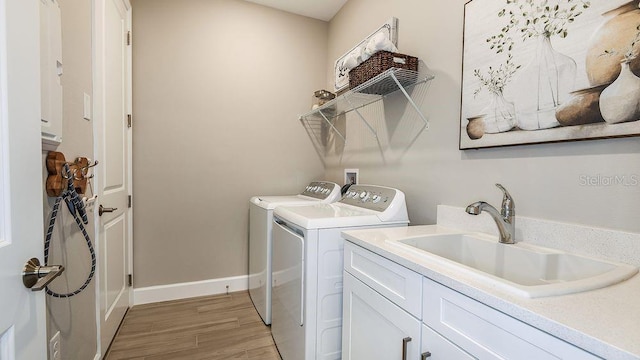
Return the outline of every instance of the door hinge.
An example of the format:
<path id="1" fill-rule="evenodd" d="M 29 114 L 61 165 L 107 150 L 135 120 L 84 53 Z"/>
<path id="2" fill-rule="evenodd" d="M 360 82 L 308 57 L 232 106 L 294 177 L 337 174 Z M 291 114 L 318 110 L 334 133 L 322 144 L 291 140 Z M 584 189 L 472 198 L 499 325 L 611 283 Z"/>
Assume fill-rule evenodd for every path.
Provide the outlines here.
<path id="1" fill-rule="evenodd" d="M 132 274 L 128 274 L 127 278 L 128 280 L 128 285 L 130 288 L 133 284 L 133 279 Z"/>
<path id="2" fill-rule="evenodd" d="M 127 37 L 126 42 L 128 46 L 131 45 L 131 31 L 128 31 L 127 33 Z"/>
<path id="3" fill-rule="evenodd" d="M 128 195 L 128 208 L 131 208 L 132 206 L 132 195 Z"/>
<path id="4" fill-rule="evenodd" d="M 127 124 L 128 128 L 131 128 L 132 126 L 132 116 L 131 114 L 127 114 Z"/>

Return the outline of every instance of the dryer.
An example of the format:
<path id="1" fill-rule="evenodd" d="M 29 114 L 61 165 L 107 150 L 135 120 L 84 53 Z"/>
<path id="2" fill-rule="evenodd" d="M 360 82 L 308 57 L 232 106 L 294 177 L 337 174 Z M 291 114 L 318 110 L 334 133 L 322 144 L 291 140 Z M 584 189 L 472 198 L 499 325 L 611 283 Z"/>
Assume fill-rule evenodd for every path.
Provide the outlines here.
<path id="1" fill-rule="evenodd" d="M 274 210 L 272 280 L 272 336 L 283 360 L 341 359 L 343 260 L 344 239 L 340 236 L 342 231 L 356 229 L 380 227 L 405 226 L 409 223 L 404 194 L 397 189 L 371 185 L 353 185 L 340 201 L 332 204 L 318 204 L 298 207 L 280 206 Z"/>
<path id="2" fill-rule="evenodd" d="M 250 199 L 249 222 L 249 293 L 252 301 L 263 322 L 268 326 L 271 322 L 271 281 L 272 223 L 273 211 L 278 205 L 301 206 L 322 203 L 331 203 L 341 199 L 340 185 L 332 182 L 315 181 L 307 185 L 303 192 L 297 195 L 281 196 L 255 196 Z"/>

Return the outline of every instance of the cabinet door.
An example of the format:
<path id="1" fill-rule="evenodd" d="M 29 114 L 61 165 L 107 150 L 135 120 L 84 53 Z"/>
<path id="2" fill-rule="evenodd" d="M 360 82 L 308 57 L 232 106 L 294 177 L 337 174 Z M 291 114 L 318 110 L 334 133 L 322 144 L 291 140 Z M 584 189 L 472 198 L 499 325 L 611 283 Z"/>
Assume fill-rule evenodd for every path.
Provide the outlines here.
<path id="1" fill-rule="evenodd" d="M 449 360 L 453 359 L 458 360 L 474 360 L 475 358 L 464 351 L 425 325 L 423 323 L 422 328 L 422 338 L 421 342 L 422 346 L 421 355 L 421 360 Z"/>
<path id="2" fill-rule="evenodd" d="M 474 356 L 481 359 L 500 360 L 506 359 L 567 360 L 594 360 L 599 358 L 583 350 L 468 297 L 424 277 L 423 294 L 423 322 L 450 341 Z"/>
<path id="3" fill-rule="evenodd" d="M 417 273 L 368 250 L 347 241 L 344 246 L 344 269 L 358 279 L 386 298 L 414 316 L 420 320 L 422 316 L 422 276 Z"/>
<path id="4" fill-rule="evenodd" d="M 350 359 L 354 360 L 377 359 L 394 360 L 419 359 L 421 322 L 351 275 L 345 272 L 344 277 L 344 296 L 342 354 L 345 360 Z"/>

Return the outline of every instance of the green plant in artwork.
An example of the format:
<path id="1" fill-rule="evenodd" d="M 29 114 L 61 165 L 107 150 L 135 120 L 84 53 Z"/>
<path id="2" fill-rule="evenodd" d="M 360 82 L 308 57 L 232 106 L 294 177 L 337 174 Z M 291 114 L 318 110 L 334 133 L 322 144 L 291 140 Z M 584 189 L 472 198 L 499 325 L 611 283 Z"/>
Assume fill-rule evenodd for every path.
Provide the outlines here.
<path id="1" fill-rule="evenodd" d="M 512 55 L 508 52 L 506 61 L 498 66 L 499 67 L 490 66 L 486 72 L 482 71 L 479 69 L 474 69 L 474 76 L 478 79 L 480 83 L 478 87 L 474 92 L 475 97 L 484 87 L 490 92 L 496 94 L 502 94 L 504 89 L 509 82 L 521 66 L 514 63 L 513 60 Z"/>
<path id="2" fill-rule="evenodd" d="M 491 49 L 499 53 L 512 50 L 514 45 L 512 34 L 514 30 L 518 32 L 523 42 L 530 38 L 542 36 L 549 38 L 556 35 L 565 38 L 568 34 L 568 26 L 572 23 L 582 14 L 584 10 L 590 7 L 590 1 L 584 0 L 506 0 L 506 5 L 497 13 L 498 17 L 508 19 L 508 23 L 502 27 L 499 33 L 486 39 Z"/>

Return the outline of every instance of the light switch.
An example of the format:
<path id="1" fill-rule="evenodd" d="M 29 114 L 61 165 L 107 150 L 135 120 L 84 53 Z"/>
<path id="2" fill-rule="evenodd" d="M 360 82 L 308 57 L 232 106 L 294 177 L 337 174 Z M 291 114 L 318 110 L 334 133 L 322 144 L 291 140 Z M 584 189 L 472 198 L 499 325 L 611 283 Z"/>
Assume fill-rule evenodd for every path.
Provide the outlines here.
<path id="1" fill-rule="evenodd" d="M 83 118 L 87 120 L 91 120 L 91 98 L 89 94 L 84 93 L 83 108 Z"/>

